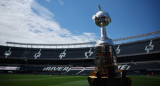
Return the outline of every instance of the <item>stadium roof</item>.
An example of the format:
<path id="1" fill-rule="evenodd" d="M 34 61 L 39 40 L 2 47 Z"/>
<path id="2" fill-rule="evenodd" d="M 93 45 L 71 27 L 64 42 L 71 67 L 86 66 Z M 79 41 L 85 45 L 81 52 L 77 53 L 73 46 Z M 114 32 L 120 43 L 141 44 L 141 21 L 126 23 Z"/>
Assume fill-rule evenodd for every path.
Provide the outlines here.
<path id="1" fill-rule="evenodd" d="M 66 46 L 72 46 L 72 44 L 75 48 L 76 45 L 81 45 L 79 46 L 83 45 L 87 45 L 87 47 L 95 44 L 97 42 L 91 42 L 81 43 L 77 43 L 63 44 L 39 44 L 29 43 L 25 43 L 11 42 L 6 42 L 7 46 L 9 44 L 16 46 L 14 45 L 26 45 L 28 47 L 29 46 L 33 47 L 31 46 L 57 46 L 55 47 L 59 46 L 63 46 L 61 47 Z M 138 38 L 145 37 L 153 35 L 160 34 L 160 31 L 154 31 L 156 32 L 152 32 L 138 35 L 134 36 L 127 37 L 115 39 L 112 40 L 115 42 L 116 42 L 120 41 L 133 39 Z"/>

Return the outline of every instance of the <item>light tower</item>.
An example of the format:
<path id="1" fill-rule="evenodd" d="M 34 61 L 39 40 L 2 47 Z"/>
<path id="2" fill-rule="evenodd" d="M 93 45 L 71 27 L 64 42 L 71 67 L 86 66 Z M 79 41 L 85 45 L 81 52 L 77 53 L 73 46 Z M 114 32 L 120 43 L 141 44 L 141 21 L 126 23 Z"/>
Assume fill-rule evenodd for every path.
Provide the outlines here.
<path id="1" fill-rule="evenodd" d="M 98 10 L 99 10 L 92 18 L 97 26 L 101 27 L 101 35 L 100 39 L 96 42 L 95 49 L 95 65 L 96 63 L 95 69 L 96 70 L 92 71 L 91 76 L 88 77 L 88 79 L 90 86 L 131 86 L 131 79 L 125 75 L 125 71 L 121 71 L 122 73 L 122 77 L 120 74 L 117 66 L 116 57 L 117 57 L 116 54 L 112 40 L 107 37 L 105 26 L 109 25 L 109 24 L 111 21 L 111 19 L 108 13 L 103 11 L 102 11 L 100 6 L 98 6 Z"/>

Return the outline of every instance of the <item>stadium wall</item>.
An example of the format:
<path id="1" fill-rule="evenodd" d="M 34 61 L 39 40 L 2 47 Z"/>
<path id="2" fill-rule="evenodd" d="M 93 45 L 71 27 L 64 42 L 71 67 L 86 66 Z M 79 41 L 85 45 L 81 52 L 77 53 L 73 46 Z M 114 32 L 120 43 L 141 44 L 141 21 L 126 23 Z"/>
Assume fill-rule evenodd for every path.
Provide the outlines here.
<path id="1" fill-rule="evenodd" d="M 58 49 L 52 48 L 28 48 L 22 47 L 6 46 L 2 46 L 1 44 L 0 49 L 0 69 L 1 73 L 8 73 L 8 71 L 12 71 L 14 73 L 31 73 L 35 74 L 39 73 L 46 74 L 52 74 L 81 75 L 85 75 L 90 74 L 91 70 L 94 70 L 94 47 L 68 48 L 56 48 Z M 159 74 L 160 68 L 160 38 L 151 38 L 153 39 L 148 39 L 137 41 L 125 43 L 117 44 L 115 45 L 115 49 L 117 54 L 118 68 L 122 70 L 135 71 L 140 71 L 140 72 L 145 74 L 149 71 L 150 72 L 158 72 Z"/>

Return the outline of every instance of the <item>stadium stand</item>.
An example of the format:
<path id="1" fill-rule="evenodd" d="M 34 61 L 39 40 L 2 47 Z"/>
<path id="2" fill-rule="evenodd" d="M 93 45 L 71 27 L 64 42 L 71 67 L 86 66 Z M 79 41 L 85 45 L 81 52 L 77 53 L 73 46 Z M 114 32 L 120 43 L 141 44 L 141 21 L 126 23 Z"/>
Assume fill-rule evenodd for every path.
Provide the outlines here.
<path id="1" fill-rule="evenodd" d="M 95 44 L 95 42 L 84 43 L 66 44 L 33 44 L 21 43 L 7 42 L 8 46 L 3 45 L 0 45 L 0 73 L 8 73 L 8 71 L 12 71 L 13 73 L 30 74 L 51 74 L 56 75 L 54 74 L 73 75 L 89 75 L 92 70 L 94 70 L 94 46 L 90 46 Z M 118 68 L 122 70 L 126 70 L 131 74 L 148 74 L 148 72 L 154 72 L 159 75 L 160 71 L 160 37 L 152 37 L 154 38 L 150 38 L 141 40 L 137 40 L 130 42 L 115 44 L 115 48 L 117 55 Z M 136 36 L 129 37 L 117 39 L 113 40 L 115 41 L 124 40 L 132 38 L 143 37 L 147 35 L 151 35 L 158 34 L 160 31 L 156 31 L 149 34 L 149 33 Z M 42 47 L 36 48 L 32 46 L 44 46 L 57 46 L 55 47 L 57 48 L 46 47 L 48 48 Z M 15 46 L 16 45 L 27 45 L 27 47 L 19 47 Z M 81 47 L 71 47 L 71 48 L 68 46 L 78 46 L 76 45 L 81 45 Z M 60 48 L 58 48 L 56 47 L 58 46 L 64 46 Z M 9 44 L 13 44 L 14 46 L 10 46 L 9 45 Z M 86 47 L 82 46 L 84 45 L 88 45 Z"/>

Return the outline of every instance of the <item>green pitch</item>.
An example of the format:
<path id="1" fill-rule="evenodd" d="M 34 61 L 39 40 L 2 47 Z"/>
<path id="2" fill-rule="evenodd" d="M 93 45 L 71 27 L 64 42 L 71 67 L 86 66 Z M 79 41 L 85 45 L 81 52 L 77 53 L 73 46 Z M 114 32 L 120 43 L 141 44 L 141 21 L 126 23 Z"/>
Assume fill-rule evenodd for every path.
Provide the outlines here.
<path id="1" fill-rule="evenodd" d="M 11 75 L 7 74 L 9 75 L 0 75 L 0 86 L 89 86 L 87 79 L 87 76 L 71 76 L 55 75 Z M 160 86 L 160 76 L 131 76 L 132 82 L 132 86 Z"/>

